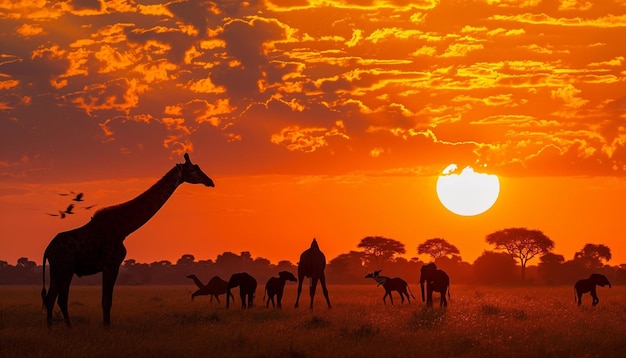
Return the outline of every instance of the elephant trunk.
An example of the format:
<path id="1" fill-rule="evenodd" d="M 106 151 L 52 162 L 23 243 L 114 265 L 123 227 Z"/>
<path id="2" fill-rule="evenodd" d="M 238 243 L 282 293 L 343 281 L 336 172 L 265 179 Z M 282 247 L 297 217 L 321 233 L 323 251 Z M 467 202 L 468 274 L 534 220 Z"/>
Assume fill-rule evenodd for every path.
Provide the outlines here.
<path id="1" fill-rule="evenodd" d="M 426 280 L 420 279 L 421 296 L 423 302 L 425 301 L 424 288 L 424 281 Z"/>
<path id="2" fill-rule="evenodd" d="M 226 304 L 226 308 L 229 308 L 229 301 L 231 294 L 232 296 L 230 288 L 231 287 L 227 288 L 226 296 L 227 296 Z"/>

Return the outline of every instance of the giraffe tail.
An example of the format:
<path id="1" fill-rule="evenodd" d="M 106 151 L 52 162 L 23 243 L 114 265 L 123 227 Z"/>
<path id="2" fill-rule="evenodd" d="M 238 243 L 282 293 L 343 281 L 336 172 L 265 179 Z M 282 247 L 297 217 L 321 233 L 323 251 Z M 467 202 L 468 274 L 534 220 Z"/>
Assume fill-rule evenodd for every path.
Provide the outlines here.
<path id="1" fill-rule="evenodd" d="M 48 256 L 44 253 L 42 265 L 43 279 L 43 287 L 41 292 L 42 300 L 42 308 L 45 308 L 46 306 L 46 289 L 45 280 L 46 276 L 45 273 L 45 269 L 47 257 Z"/>

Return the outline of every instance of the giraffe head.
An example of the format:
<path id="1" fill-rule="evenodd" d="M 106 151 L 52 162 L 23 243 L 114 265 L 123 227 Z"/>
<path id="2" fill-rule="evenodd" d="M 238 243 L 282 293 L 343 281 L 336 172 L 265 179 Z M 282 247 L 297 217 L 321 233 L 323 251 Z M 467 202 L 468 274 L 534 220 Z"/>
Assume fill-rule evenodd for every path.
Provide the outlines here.
<path id="1" fill-rule="evenodd" d="M 186 152 L 184 155 L 185 163 L 179 164 L 178 165 L 181 170 L 182 177 L 183 181 L 188 183 L 195 184 L 203 184 L 206 186 L 214 187 L 214 184 L 211 178 L 210 178 L 202 171 L 198 165 L 192 163 L 189 158 L 189 156 Z"/>

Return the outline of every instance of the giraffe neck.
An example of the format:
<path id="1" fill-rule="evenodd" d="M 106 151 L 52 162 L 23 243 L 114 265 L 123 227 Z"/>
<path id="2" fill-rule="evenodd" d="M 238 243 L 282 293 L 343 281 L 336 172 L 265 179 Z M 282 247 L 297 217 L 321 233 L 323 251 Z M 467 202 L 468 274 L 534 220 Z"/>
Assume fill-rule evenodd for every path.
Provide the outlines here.
<path id="1" fill-rule="evenodd" d="M 91 224 L 102 226 L 102 229 L 124 238 L 142 226 L 155 215 L 170 197 L 179 185 L 183 182 L 181 169 L 176 165 L 151 187 L 143 193 L 130 201 L 114 206 L 104 208 L 95 213 L 92 219 Z"/>

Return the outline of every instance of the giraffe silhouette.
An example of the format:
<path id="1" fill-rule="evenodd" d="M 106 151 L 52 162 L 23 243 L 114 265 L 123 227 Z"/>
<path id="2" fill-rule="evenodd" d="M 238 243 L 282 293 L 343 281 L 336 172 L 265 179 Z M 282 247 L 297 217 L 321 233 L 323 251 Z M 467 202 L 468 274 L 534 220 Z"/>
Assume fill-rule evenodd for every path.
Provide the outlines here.
<path id="1" fill-rule="evenodd" d="M 110 326 L 110 314 L 113 290 L 120 266 L 126 256 L 126 250 L 123 244 L 125 238 L 143 225 L 158 212 L 179 185 L 185 182 L 213 187 L 214 183 L 198 166 L 190 161 L 188 154 L 184 154 L 185 163 L 176 165 L 151 187 L 146 191 L 130 201 L 114 206 L 103 208 L 97 211 L 88 223 L 81 227 L 57 234 L 48 245 L 43 255 L 43 280 L 42 299 L 47 311 L 47 321 L 49 328 L 52 324 L 52 311 L 58 295 L 58 303 L 67 326 L 71 327 L 67 306 L 70 284 L 74 273 L 78 276 L 90 275 L 102 272 L 102 297 L 103 323 L 105 327 Z M 47 259 L 50 266 L 50 285 L 46 295 L 45 269 Z"/>
<path id="2" fill-rule="evenodd" d="M 331 308 L 331 304 L 329 300 L 328 291 L 326 286 L 324 270 L 326 265 L 326 261 L 325 256 L 319 248 L 318 244 L 315 238 L 314 238 L 309 249 L 305 250 L 301 255 L 298 265 L 298 284 L 297 297 L 295 307 L 297 308 L 299 304 L 299 300 L 302 289 L 302 282 L 305 277 L 311 277 L 310 294 L 311 299 L 310 304 L 310 309 L 313 309 L 313 305 L 314 297 L 318 280 L 320 281 L 322 288 L 328 307 Z"/>

